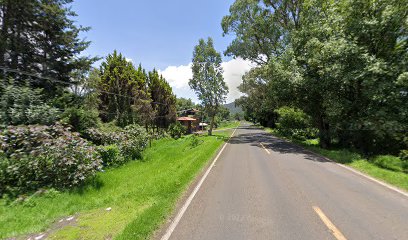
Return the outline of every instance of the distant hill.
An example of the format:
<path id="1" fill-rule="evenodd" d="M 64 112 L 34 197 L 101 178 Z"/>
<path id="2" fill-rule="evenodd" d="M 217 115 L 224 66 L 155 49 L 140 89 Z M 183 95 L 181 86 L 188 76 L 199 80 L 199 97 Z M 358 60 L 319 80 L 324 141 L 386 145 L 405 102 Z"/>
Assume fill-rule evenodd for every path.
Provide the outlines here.
<path id="1" fill-rule="evenodd" d="M 241 107 L 237 106 L 236 107 L 234 102 L 232 102 L 230 103 L 222 105 L 227 108 L 227 110 L 228 108 L 231 114 L 239 113 L 243 113 L 243 111 Z"/>

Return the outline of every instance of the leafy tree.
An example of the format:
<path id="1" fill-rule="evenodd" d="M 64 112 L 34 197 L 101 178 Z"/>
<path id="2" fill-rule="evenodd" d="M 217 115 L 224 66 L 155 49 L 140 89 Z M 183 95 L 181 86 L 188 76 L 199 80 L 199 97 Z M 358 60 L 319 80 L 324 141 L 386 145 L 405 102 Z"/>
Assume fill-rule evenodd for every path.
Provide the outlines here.
<path id="1" fill-rule="evenodd" d="M 193 78 L 189 82 L 189 86 L 195 91 L 205 110 L 210 118 L 210 126 L 208 131 L 209 135 L 212 135 L 212 130 L 214 125 L 215 117 L 219 110 L 220 105 L 224 103 L 228 92 L 228 88 L 222 76 L 223 71 L 221 65 L 222 60 L 220 55 L 214 48 L 212 39 L 208 37 L 208 40 L 200 39 L 198 45 L 194 47 L 193 58 L 193 66 L 192 64 Z"/>
<path id="2" fill-rule="evenodd" d="M 236 112 L 233 116 L 234 119 L 239 121 L 243 119 L 243 114 L 241 113 Z"/>
<path id="3" fill-rule="evenodd" d="M 290 43 L 290 36 L 291 30 L 299 27 L 300 23 L 300 17 L 302 0 L 264 0 L 262 4 L 260 0 L 236 0 L 230 8 L 230 14 L 224 17 L 221 24 L 224 36 L 230 34 L 235 35 L 235 38 L 224 53 L 226 55 L 248 59 L 260 65 L 267 64 L 272 57 L 281 55 Z"/>
<path id="4" fill-rule="evenodd" d="M 149 127 L 152 126 L 152 125 L 157 118 L 157 111 L 153 108 L 152 104 L 152 100 L 150 99 L 148 95 L 144 94 L 142 98 L 135 98 L 135 101 L 131 107 L 132 113 L 135 116 L 133 120 L 139 124 L 145 127 L 146 131 L 149 131 Z"/>
<path id="5" fill-rule="evenodd" d="M 220 106 L 219 111 L 217 115 L 219 116 L 220 120 L 229 120 L 231 116 L 230 111 L 229 109 L 223 106 Z"/>
<path id="6" fill-rule="evenodd" d="M 246 95 L 236 100 L 236 104 L 241 105 L 245 113 L 247 119 L 254 122 L 258 122 L 264 126 L 275 127 L 277 115 L 274 110 L 277 108 L 277 104 L 275 100 L 273 95 L 269 93 L 270 89 L 268 86 L 268 81 L 267 81 L 269 72 L 266 71 L 266 68 L 262 67 L 258 67 L 252 69 L 243 76 L 243 80 L 242 84 L 237 88 Z"/>
<path id="7" fill-rule="evenodd" d="M 97 68 L 92 68 L 87 75 L 87 77 L 83 79 L 85 81 L 83 81 L 78 84 L 81 89 L 83 89 L 83 93 L 79 95 L 84 97 L 83 103 L 82 104 L 85 108 L 92 109 L 98 109 L 101 102 L 99 101 L 101 101 L 99 97 L 98 87 L 101 81 L 101 77 L 100 72 Z"/>
<path id="8" fill-rule="evenodd" d="M 357 80 L 353 85 L 353 91 L 355 98 L 351 107 L 360 111 L 357 115 L 354 110 L 352 115 L 354 120 L 350 128 L 355 130 L 350 142 L 368 153 L 384 148 L 394 152 L 403 145 L 403 139 L 408 127 L 408 98 L 406 94 L 407 87 L 399 83 L 407 74 L 408 56 L 408 14 L 406 6 L 400 1 L 376 1 L 360 0 L 358 1 L 348 1 L 340 9 L 343 18 L 342 25 L 347 41 L 353 44 L 360 50 L 358 59 L 363 59 L 364 65 L 352 65 L 345 72 L 350 70 L 359 74 Z"/>
<path id="9" fill-rule="evenodd" d="M 281 35 L 279 26 L 272 27 L 270 23 L 272 15 L 268 9 L 258 4 L 259 0 L 237 0 L 230 8 L 230 15 L 223 17 L 222 22 L 223 35 L 231 34 L 233 33 L 236 37 L 228 47 L 224 54 L 228 56 L 239 56 L 244 59 L 248 59 L 259 64 L 264 64 L 268 62 L 272 54 L 280 52 L 280 50 L 276 43 L 278 42 Z"/>
<path id="10" fill-rule="evenodd" d="M 177 109 L 177 111 L 181 111 L 194 108 L 196 107 L 196 105 L 191 99 L 187 99 L 182 97 L 176 99 Z"/>
<path id="11" fill-rule="evenodd" d="M 299 138 L 308 137 L 308 133 L 312 126 L 311 125 L 310 117 L 302 111 L 296 108 L 286 107 L 282 107 L 276 110 L 278 117 L 277 130 L 282 134 L 289 137 L 295 137 Z"/>
<path id="12" fill-rule="evenodd" d="M 380 147 L 389 151 L 394 151 L 401 147 L 402 129 L 406 129 L 407 124 L 406 117 L 401 117 L 407 114 L 406 97 L 401 94 L 405 89 L 398 83 L 398 79 L 406 70 L 401 65 L 407 57 L 407 51 L 400 48 L 407 45 L 406 21 L 407 13 L 397 1 L 379 1 L 375 3 L 368 0 L 335 2 L 311 1 L 304 5 L 304 24 L 295 34 L 294 45 L 298 66 L 302 68 L 304 79 L 301 92 L 314 102 L 314 106 L 306 104 L 310 108 L 307 112 L 322 119 L 323 125 L 327 130 L 326 134 L 334 135 L 322 140 L 327 143 L 335 137 L 342 145 L 355 147 L 360 149 L 367 154 L 378 151 Z"/>

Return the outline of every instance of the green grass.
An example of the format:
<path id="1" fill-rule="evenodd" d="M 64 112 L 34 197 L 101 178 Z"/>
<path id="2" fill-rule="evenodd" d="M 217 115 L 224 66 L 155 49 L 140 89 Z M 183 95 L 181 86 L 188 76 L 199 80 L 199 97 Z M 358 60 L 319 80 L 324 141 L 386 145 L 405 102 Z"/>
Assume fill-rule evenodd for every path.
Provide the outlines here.
<path id="1" fill-rule="evenodd" d="M 31 233 L 37 233 L 47 229 L 60 219 L 74 214 L 77 220 L 75 224 L 56 229 L 50 234 L 50 239 L 104 239 L 108 238 L 127 239 L 146 239 L 154 232 L 172 211 L 177 200 L 200 171 L 215 154 L 231 131 L 217 132 L 214 136 L 200 136 L 200 144 L 194 148 L 191 145 L 191 135 L 177 140 L 169 139 L 163 139 L 153 142 L 151 147 L 145 151 L 143 161 L 133 161 L 119 168 L 111 169 L 99 174 L 97 184 L 90 185 L 83 189 L 79 189 L 69 192 L 52 192 L 39 196 L 34 196 L 22 203 L 9 204 L 4 200 L 0 200 L 0 238 L 19 236 Z M 112 211 L 105 211 L 107 207 L 112 207 Z"/>
<path id="2" fill-rule="evenodd" d="M 239 126 L 240 125 L 240 121 L 224 121 L 226 122 L 221 122 L 215 130 L 219 130 L 226 129 L 235 128 Z"/>
<path id="3" fill-rule="evenodd" d="M 408 191 L 408 174 L 402 172 L 398 172 L 387 169 L 382 168 L 366 160 L 362 159 L 356 161 L 354 161 L 348 164 L 346 164 L 356 169 L 373 177 L 381 180 L 397 187 L 405 190 Z"/>
<path id="4" fill-rule="evenodd" d="M 324 149 L 320 148 L 318 139 L 309 139 L 304 141 L 300 141 L 295 139 L 284 138 L 286 139 L 299 145 L 309 150 L 319 154 L 339 163 L 347 165 L 366 174 L 400 188 L 408 191 L 408 174 L 403 172 L 401 166 L 402 162 L 396 156 L 377 156 L 370 160 L 366 159 L 357 152 L 346 149 Z M 280 136 L 274 129 L 265 128 L 266 131 L 279 137 L 283 138 L 285 137 Z"/>

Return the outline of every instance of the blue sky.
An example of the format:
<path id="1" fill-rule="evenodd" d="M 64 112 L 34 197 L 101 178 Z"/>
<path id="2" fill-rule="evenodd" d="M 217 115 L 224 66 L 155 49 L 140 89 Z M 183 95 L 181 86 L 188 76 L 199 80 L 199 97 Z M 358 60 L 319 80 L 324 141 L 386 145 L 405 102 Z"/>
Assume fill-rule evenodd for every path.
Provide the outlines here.
<path id="1" fill-rule="evenodd" d="M 221 21 L 223 16 L 227 15 L 230 5 L 235 1 L 231 0 L 206 0 L 202 1 L 192 0 L 175 0 L 171 1 L 165 0 L 146 1 L 116 0 L 75 0 L 71 8 L 79 15 L 76 19 L 78 24 L 93 28 L 88 32 L 81 35 L 92 42 L 91 46 L 83 54 L 104 57 L 116 49 L 136 65 L 140 63 L 148 70 L 159 69 L 173 87 L 174 91 L 178 96 L 189 97 L 196 101 L 195 96 L 186 84 L 188 76 L 188 66 L 191 61 L 193 48 L 198 42 L 199 38 L 213 37 L 217 51 L 223 52 L 232 40 L 232 36 L 222 37 Z M 236 88 L 239 74 L 225 70 L 229 76 L 235 76 L 233 86 L 234 96 L 228 96 L 228 102 L 237 97 Z M 226 63 L 232 61 L 228 66 L 232 67 L 235 61 L 230 58 L 224 57 Z M 243 61 L 238 63 L 242 64 L 236 67 L 242 68 Z M 226 79 L 227 83 L 232 80 Z"/>

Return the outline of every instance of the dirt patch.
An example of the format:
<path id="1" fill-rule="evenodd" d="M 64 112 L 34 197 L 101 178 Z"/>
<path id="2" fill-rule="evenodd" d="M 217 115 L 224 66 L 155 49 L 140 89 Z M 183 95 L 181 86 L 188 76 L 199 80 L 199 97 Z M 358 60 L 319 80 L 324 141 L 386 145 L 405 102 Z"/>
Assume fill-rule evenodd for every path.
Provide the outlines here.
<path id="1" fill-rule="evenodd" d="M 77 221 L 78 215 L 71 215 L 73 216 L 68 216 L 60 219 L 53 223 L 50 228 L 43 232 L 30 234 L 11 238 L 6 239 L 8 240 L 40 240 L 47 239 L 48 236 L 57 231 L 68 226 L 75 226 L 77 225 Z"/>

